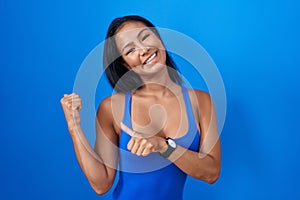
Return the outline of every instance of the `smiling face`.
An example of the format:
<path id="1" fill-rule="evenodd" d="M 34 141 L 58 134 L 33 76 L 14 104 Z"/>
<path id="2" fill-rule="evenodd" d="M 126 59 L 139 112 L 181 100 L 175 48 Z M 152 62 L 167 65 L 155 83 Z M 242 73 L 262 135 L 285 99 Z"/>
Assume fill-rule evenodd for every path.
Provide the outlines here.
<path id="1" fill-rule="evenodd" d="M 155 33 L 148 27 L 141 22 L 133 21 L 127 21 L 120 27 L 116 33 L 115 39 L 116 45 L 124 61 L 125 61 L 124 66 L 130 70 L 134 71 L 140 75 L 145 75 L 151 73 L 157 72 L 166 66 L 166 54 L 165 49 L 161 41 Z"/>

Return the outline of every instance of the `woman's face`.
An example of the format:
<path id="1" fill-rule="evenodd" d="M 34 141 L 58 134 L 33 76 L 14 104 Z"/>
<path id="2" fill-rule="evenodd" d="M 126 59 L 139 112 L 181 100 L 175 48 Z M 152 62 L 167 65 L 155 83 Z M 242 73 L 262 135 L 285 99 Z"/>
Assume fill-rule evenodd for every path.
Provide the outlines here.
<path id="1" fill-rule="evenodd" d="M 129 21 L 124 23 L 121 27 L 116 33 L 115 37 L 115 41 L 118 49 L 122 57 L 125 62 L 124 64 L 129 70 L 133 70 L 140 75 L 152 73 L 160 70 L 165 67 L 166 61 L 166 54 L 165 49 L 161 41 L 149 27 L 140 22 L 133 21 Z"/>

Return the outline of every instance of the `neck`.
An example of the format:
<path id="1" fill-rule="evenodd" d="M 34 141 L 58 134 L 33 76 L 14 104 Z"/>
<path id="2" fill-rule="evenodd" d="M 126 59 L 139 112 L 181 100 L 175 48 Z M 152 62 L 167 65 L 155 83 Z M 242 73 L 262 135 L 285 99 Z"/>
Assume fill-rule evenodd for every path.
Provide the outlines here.
<path id="1" fill-rule="evenodd" d="M 167 95 L 171 92 L 172 94 L 177 93 L 176 91 L 181 88 L 180 86 L 172 81 L 166 69 L 162 72 L 160 72 L 160 76 L 156 75 L 155 78 L 146 78 L 148 79 L 143 78 L 144 85 L 139 89 L 139 92 L 148 95 L 161 97 Z"/>

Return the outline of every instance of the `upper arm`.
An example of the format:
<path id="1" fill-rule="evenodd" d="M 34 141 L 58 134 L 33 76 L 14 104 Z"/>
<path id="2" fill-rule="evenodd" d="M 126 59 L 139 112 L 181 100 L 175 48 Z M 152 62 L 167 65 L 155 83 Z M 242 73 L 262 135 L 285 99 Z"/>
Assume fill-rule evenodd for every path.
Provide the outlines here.
<path id="1" fill-rule="evenodd" d="M 100 104 L 97 111 L 96 120 L 96 139 L 94 148 L 95 152 L 99 155 L 103 163 L 106 166 L 107 176 L 113 180 L 115 176 L 115 170 L 117 166 L 118 156 L 118 135 L 115 130 L 114 126 L 115 120 L 114 122 L 114 117 L 112 113 L 111 102 L 112 97 L 106 97 Z"/>
<path id="2" fill-rule="evenodd" d="M 220 163 L 221 156 L 221 152 L 219 136 L 218 130 L 217 126 L 216 113 L 213 101 L 210 95 L 206 92 L 195 90 L 197 98 L 199 111 L 198 114 L 198 120 L 199 118 L 201 136 L 200 147 L 199 152 L 205 156 L 205 155 L 209 155 L 214 158 L 214 160 Z"/>

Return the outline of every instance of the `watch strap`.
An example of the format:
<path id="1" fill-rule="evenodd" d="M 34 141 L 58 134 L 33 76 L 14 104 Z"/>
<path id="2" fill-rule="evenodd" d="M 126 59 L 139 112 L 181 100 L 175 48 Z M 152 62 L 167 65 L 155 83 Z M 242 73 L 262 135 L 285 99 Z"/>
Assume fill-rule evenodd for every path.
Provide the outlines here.
<path id="1" fill-rule="evenodd" d="M 171 147 L 167 140 L 166 141 L 166 142 L 168 146 L 167 150 L 164 152 L 159 154 L 163 157 L 166 158 L 168 158 L 175 149 L 176 148 Z"/>

